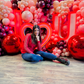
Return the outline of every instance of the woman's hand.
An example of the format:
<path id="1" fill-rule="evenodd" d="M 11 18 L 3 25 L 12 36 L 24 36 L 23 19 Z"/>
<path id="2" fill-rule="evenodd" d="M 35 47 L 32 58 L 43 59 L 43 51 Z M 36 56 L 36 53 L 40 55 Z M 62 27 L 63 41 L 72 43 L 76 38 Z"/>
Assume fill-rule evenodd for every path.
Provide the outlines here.
<path id="1" fill-rule="evenodd" d="M 37 34 L 36 37 L 37 41 L 41 41 L 39 39 L 39 36 Z"/>
<path id="2" fill-rule="evenodd" d="M 41 56 L 40 54 L 36 54 L 36 55 Z"/>

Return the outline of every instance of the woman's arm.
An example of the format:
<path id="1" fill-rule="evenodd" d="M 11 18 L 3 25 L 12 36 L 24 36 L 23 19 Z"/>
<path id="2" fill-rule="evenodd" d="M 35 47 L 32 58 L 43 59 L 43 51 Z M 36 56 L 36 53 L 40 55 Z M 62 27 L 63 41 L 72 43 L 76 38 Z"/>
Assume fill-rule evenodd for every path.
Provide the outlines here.
<path id="1" fill-rule="evenodd" d="M 37 41 L 37 45 L 38 51 L 42 51 L 42 49 L 40 41 Z"/>
<path id="2" fill-rule="evenodd" d="M 28 34 L 25 36 L 24 45 L 24 49 L 29 53 L 35 54 L 28 48 L 28 45 L 30 34 Z"/>
<path id="3" fill-rule="evenodd" d="M 42 50 L 41 46 L 40 41 L 38 34 L 36 37 L 37 41 L 37 45 L 38 51 L 42 51 Z"/>

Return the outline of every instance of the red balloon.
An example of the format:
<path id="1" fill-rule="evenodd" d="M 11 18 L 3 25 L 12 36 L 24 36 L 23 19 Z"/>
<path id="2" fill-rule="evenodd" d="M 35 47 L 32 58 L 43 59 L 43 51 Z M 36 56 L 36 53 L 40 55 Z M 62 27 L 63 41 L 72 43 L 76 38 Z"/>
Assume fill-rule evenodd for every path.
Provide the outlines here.
<path id="1" fill-rule="evenodd" d="M 22 46 L 22 41 L 20 37 L 18 35 L 14 34 L 10 34 L 6 36 L 3 40 L 2 44 L 3 48 L 7 51 L 6 52 L 10 54 L 17 53 L 19 52 Z"/>
<path id="2" fill-rule="evenodd" d="M 73 57 L 73 58 L 81 60 L 84 59 L 84 35 L 75 35 L 71 37 L 68 41 L 68 49 L 71 53 Z"/>

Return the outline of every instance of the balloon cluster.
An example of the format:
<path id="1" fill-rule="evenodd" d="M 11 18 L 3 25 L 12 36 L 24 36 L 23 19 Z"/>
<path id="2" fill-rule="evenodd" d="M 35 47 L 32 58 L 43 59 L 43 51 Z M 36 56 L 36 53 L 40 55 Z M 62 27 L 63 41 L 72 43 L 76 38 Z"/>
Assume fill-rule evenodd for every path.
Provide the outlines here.
<path id="1" fill-rule="evenodd" d="M 9 34 L 13 34 L 14 32 L 13 31 L 13 27 L 5 26 L 3 26 L 0 22 L 0 55 L 3 55 L 4 53 L 4 51 L 2 47 L 2 42 L 4 37 Z"/>
<path id="2" fill-rule="evenodd" d="M 65 24 L 63 25 L 62 26 L 61 31 L 61 35 L 62 37 L 66 37 L 68 33 L 68 26 L 69 25 Z"/>
<path id="3" fill-rule="evenodd" d="M 57 55 L 55 56 L 59 57 L 61 53 L 61 50 L 56 47 L 53 49 L 53 50 L 52 54 Z"/>
<path id="4" fill-rule="evenodd" d="M 24 11 L 22 12 L 22 19 L 23 19 L 23 22 L 33 22 L 34 23 L 33 19 L 34 19 L 34 13 L 38 12 L 36 11 L 35 2 L 33 0 L 21 0 L 21 1 L 18 1 L 18 8 L 20 8 L 21 11 Z M 35 12 L 36 11 L 36 12 Z M 36 18 L 35 18 L 36 19 Z M 37 20 L 36 20 L 37 21 Z"/>
<path id="5" fill-rule="evenodd" d="M 56 34 L 56 30 L 52 30 L 52 34 L 50 40 L 51 41 L 55 44 L 60 40 L 60 37 Z"/>
<path id="6" fill-rule="evenodd" d="M 44 13 L 43 13 L 41 8 L 36 9 L 36 6 L 34 1 L 32 0 L 28 0 L 24 1 L 26 0 L 22 0 L 18 2 L 18 7 L 19 7 L 22 12 L 23 10 L 22 16 L 22 20 L 23 18 L 24 22 L 30 22 L 34 24 L 34 25 L 39 23 L 42 22 L 46 22 L 47 21 L 47 17 L 42 15 L 44 15 Z"/>
<path id="7" fill-rule="evenodd" d="M 0 22 L 2 20 L 3 25 L 7 25 L 14 26 L 15 24 L 15 22 L 13 21 L 15 17 L 16 16 L 12 13 L 12 9 L 9 7 L 12 7 L 6 4 L 8 2 L 0 1 Z M 10 0 L 8 3 L 11 4 Z"/>
<path id="8" fill-rule="evenodd" d="M 55 44 L 53 42 L 49 41 L 45 46 L 47 51 L 51 53 L 52 53 L 54 48 L 55 48 Z"/>
<path id="9" fill-rule="evenodd" d="M 67 42 L 65 40 L 61 40 L 57 42 L 56 46 L 61 50 L 63 50 L 63 48 L 67 48 Z"/>
<path id="10" fill-rule="evenodd" d="M 21 11 L 28 10 L 28 11 L 31 10 L 31 12 L 34 12 L 36 8 L 35 7 L 35 2 L 32 0 L 22 0 L 18 1 L 18 9 L 19 7 Z"/>
<path id="11" fill-rule="evenodd" d="M 61 50 L 61 56 L 69 56 L 70 54 L 68 50 L 67 42 L 63 40 L 61 40 L 57 42 L 56 47 Z"/>
<path id="12" fill-rule="evenodd" d="M 52 30 L 52 34 L 50 39 L 48 43 L 46 45 L 47 52 L 48 51 L 52 53 L 54 48 L 56 47 L 56 43 L 60 40 L 60 37 L 56 34 L 56 30 Z"/>
<path id="13" fill-rule="evenodd" d="M 42 10 L 44 13 L 44 15 L 46 15 L 51 11 L 49 10 L 53 8 L 53 0 L 37 0 L 38 2 L 36 4 L 37 9 L 38 8 L 42 8 Z"/>
<path id="14" fill-rule="evenodd" d="M 42 22 L 43 13 L 41 8 L 37 8 L 39 9 L 35 10 L 34 15 L 34 20 L 33 18 L 32 22 L 34 25 L 39 23 Z M 45 16 L 43 22 L 47 21 L 46 20 Z"/>
<path id="15" fill-rule="evenodd" d="M 44 16 L 41 17 L 41 22 L 53 23 L 52 22 L 52 13 L 54 12 L 53 7 L 53 0 L 36 0 L 39 2 L 36 3 L 36 7 L 39 8 L 41 8 L 43 13 L 44 13 Z"/>
<path id="16" fill-rule="evenodd" d="M 73 10 L 76 11 L 76 16 L 77 14 L 76 20 L 76 24 L 78 28 L 77 29 L 77 33 L 80 34 L 84 34 L 84 30 L 83 32 L 84 28 L 84 0 L 78 0 L 74 2 L 73 5 Z"/>
<path id="17" fill-rule="evenodd" d="M 61 56 L 67 56 L 65 57 L 70 56 L 70 52 L 69 52 L 68 48 L 64 48 L 62 51 Z"/>
<path id="18" fill-rule="evenodd" d="M 57 56 L 57 57 L 62 56 L 66 57 L 70 56 L 70 53 L 67 46 L 67 42 L 63 40 L 58 41 L 55 45 L 54 43 L 49 41 L 46 45 L 46 50 L 51 53 Z"/>
<path id="19" fill-rule="evenodd" d="M 12 4 L 12 9 L 18 9 L 18 3 L 17 5 L 18 1 L 22 1 L 20 0 L 10 0 Z"/>
<path id="20" fill-rule="evenodd" d="M 55 1 L 53 2 L 54 10 L 56 13 L 60 13 L 57 15 L 63 18 L 63 19 L 67 17 L 66 16 L 69 12 L 70 11 L 69 8 L 73 5 L 71 4 L 75 1 L 73 0 L 64 0 L 66 1 L 62 1 L 58 2 L 60 1 Z"/>

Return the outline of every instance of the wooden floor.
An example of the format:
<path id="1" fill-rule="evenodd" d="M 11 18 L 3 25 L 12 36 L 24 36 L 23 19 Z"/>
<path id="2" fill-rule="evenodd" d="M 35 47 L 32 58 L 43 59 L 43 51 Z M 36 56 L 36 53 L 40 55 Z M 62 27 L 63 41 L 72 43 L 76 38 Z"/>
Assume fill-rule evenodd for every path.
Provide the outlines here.
<path id="1" fill-rule="evenodd" d="M 48 61 L 44 61 L 37 63 L 32 63 L 25 61 L 21 58 L 21 54 L 17 54 L 19 55 L 9 56 L 1 56 L 0 59 L 0 84 L 84 84 L 84 61 L 78 61 L 72 58 L 68 58 L 70 61 L 70 65 L 68 66 L 58 63 L 56 63 Z"/>

